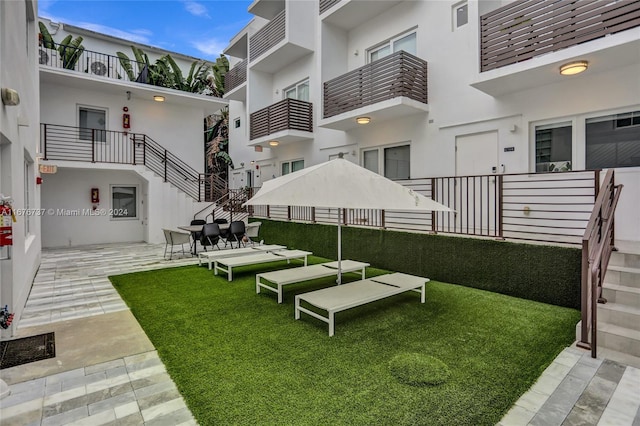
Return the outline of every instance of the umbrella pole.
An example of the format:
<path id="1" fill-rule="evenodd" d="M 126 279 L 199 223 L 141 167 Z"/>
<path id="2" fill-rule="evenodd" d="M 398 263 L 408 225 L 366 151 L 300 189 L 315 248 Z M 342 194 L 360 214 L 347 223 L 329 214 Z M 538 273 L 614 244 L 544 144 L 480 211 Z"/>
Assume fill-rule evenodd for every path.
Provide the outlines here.
<path id="1" fill-rule="evenodd" d="M 338 208 L 338 273 L 337 284 L 340 285 L 341 283 L 341 276 L 342 272 L 341 269 L 341 210 L 342 209 Z"/>

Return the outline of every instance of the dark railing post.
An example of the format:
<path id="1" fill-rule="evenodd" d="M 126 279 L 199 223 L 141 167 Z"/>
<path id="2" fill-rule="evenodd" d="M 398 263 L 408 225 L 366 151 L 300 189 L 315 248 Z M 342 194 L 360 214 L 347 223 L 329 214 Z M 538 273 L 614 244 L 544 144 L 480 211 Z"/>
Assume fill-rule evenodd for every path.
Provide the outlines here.
<path id="1" fill-rule="evenodd" d="M 132 146 L 132 160 L 133 158 L 132 164 L 135 165 L 137 164 L 136 159 L 136 139 L 135 135 L 131 138 Z M 126 136 L 127 136 L 126 132 L 125 135 Z"/>
<path id="2" fill-rule="evenodd" d="M 90 130 L 92 134 L 91 138 L 92 152 L 92 161 L 90 162 L 94 163 L 95 161 L 95 129 Z"/>
<path id="3" fill-rule="evenodd" d="M 164 153 L 164 182 L 167 182 L 167 151 L 165 148 Z"/>
<path id="4" fill-rule="evenodd" d="M 266 213 L 267 218 L 270 218 L 270 207 L 271 206 L 267 205 L 266 209 L 267 215 Z"/>
<path id="5" fill-rule="evenodd" d="M 291 211 L 291 206 L 287 206 L 287 220 L 289 220 L 290 221 L 292 216 Z"/>
<path id="6" fill-rule="evenodd" d="M 382 229 L 386 229 L 385 212 L 385 210 L 380 210 L 380 219 L 381 223 L 380 224 Z"/>
<path id="7" fill-rule="evenodd" d="M 146 135 L 144 135 L 143 138 L 143 164 L 146 165 L 146 148 L 147 144 L 146 139 Z"/>
<path id="8" fill-rule="evenodd" d="M 47 124 L 44 124 L 43 127 L 43 150 L 44 160 L 47 160 Z"/>
<path id="9" fill-rule="evenodd" d="M 311 212 L 311 221 L 314 223 L 316 223 L 316 211 L 315 207 L 312 207 Z"/>
<path id="10" fill-rule="evenodd" d="M 498 212 L 498 236 L 500 239 L 504 239 L 503 228 L 503 213 L 504 215 L 503 206 L 504 206 L 503 199 L 504 194 L 503 191 L 503 181 L 504 175 L 498 175 L 498 196 L 496 201 L 498 204 L 497 208 Z"/>
<path id="11" fill-rule="evenodd" d="M 437 201 L 436 179 L 435 178 L 431 178 L 431 197 L 433 201 Z M 436 213 L 437 212 L 433 211 L 431 213 L 431 232 L 435 234 L 437 232 L 436 221 L 437 220 Z"/>

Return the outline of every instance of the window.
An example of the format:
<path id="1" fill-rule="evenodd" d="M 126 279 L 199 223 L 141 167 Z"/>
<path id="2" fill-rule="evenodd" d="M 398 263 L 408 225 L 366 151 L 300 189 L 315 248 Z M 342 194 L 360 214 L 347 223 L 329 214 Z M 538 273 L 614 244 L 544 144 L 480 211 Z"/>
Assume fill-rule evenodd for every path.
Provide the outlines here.
<path id="1" fill-rule="evenodd" d="M 397 146 L 371 149 L 363 151 L 363 166 L 367 169 L 379 174 L 381 169 L 384 176 L 393 180 L 410 179 L 410 145 Z"/>
<path id="2" fill-rule="evenodd" d="M 415 55 L 417 50 L 416 45 L 416 32 L 414 31 L 409 33 L 405 33 L 399 36 L 386 41 L 383 43 L 375 47 L 368 50 L 368 57 L 370 63 L 393 53 L 403 50 L 408 53 Z"/>
<path id="3" fill-rule="evenodd" d="M 572 126 L 571 122 L 565 122 L 539 126 L 535 126 L 535 142 L 536 172 L 548 172 L 567 171 L 572 169 Z"/>
<path id="4" fill-rule="evenodd" d="M 81 128 L 79 132 L 79 138 L 82 140 L 92 140 L 92 135 L 95 134 L 95 141 L 100 142 L 106 142 L 106 111 L 102 110 L 82 107 L 79 107 L 79 127 Z M 94 132 L 90 129 L 98 129 Z"/>
<path id="5" fill-rule="evenodd" d="M 284 175 L 301 170 L 304 168 L 304 160 L 295 160 L 293 161 L 287 162 L 283 162 L 282 165 L 281 169 L 282 173 L 280 174 Z"/>
<path id="6" fill-rule="evenodd" d="M 236 118 L 234 121 L 234 126 L 235 128 L 239 128 L 241 126 L 241 122 L 240 118 Z"/>
<path id="7" fill-rule="evenodd" d="M 284 88 L 283 94 L 285 99 L 288 98 L 296 99 L 308 102 L 309 100 L 309 80 L 307 79 L 303 81 L 285 89 Z"/>
<path id="8" fill-rule="evenodd" d="M 585 123 L 586 131 L 586 168 L 590 170 L 594 169 L 605 168 L 627 167 L 640 166 L 640 111 L 631 112 L 586 119 Z"/>
<path id="9" fill-rule="evenodd" d="M 112 218 L 137 218 L 137 186 L 111 186 L 112 200 Z"/>
<path id="10" fill-rule="evenodd" d="M 462 26 L 468 23 L 468 6 L 467 2 L 463 2 L 458 4 L 453 7 L 453 13 L 454 29 Z"/>

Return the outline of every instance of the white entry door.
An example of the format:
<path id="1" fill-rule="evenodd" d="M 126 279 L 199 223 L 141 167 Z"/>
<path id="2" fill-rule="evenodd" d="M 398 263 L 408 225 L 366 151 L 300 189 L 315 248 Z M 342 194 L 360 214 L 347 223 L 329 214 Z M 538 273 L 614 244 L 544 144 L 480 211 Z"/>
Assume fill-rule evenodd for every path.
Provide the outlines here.
<path id="1" fill-rule="evenodd" d="M 456 173 L 457 177 L 454 186 L 456 194 L 449 194 L 449 206 L 455 205 L 456 215 L 455 225 L 459 232 L 477 235 L 493 235 L 498 225 L 497 220 L 498 215 L 496 202 L 499 196 L 494 175 L 502 172 L 498 163 L 498 133 L 495 131 L 483 133 L 456 137 Z"/>

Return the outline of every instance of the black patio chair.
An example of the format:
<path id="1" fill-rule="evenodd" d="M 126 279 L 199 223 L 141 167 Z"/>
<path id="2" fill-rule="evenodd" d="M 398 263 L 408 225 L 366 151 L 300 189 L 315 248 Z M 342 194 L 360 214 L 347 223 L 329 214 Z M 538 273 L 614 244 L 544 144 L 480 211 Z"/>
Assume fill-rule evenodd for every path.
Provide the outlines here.
<path id="1" fill-rule="evenodd" d="M 243 237 L 245 236 L 246 230 L 244 221 L 232 221 L 230 224 L 227 236 L 227 240 L 231 245 L 232 249 L 234 242 L 238 244 L 238 248 L 245 245 L 243 241 Z"/>
<path id="2" fill-rule="evenodd" d="M 198 232 L 194 232 L 192 233 L 193 241 L 194 246 L 192 250 L 194 254 L 196 251 L 196 246 L 197 242 L 201 240 L 202 232 L 200 231 Z M 190 225 L 194 226 L 197 225 L 205 225 L 206 221 L 202 219 L 195 219 L 190 222 Z"/>
<path id="3" fill-rule="evenodd" d="M 220 237 L 220 229 L 218 224 L 214 223 L 208 223 L 203 226 L 203 228 L 200 240 L 201 245 L 206 248 L 206 246 L 211 246 L 211 247 L 215 246 L 220 249 L 219 245 Z"/>

